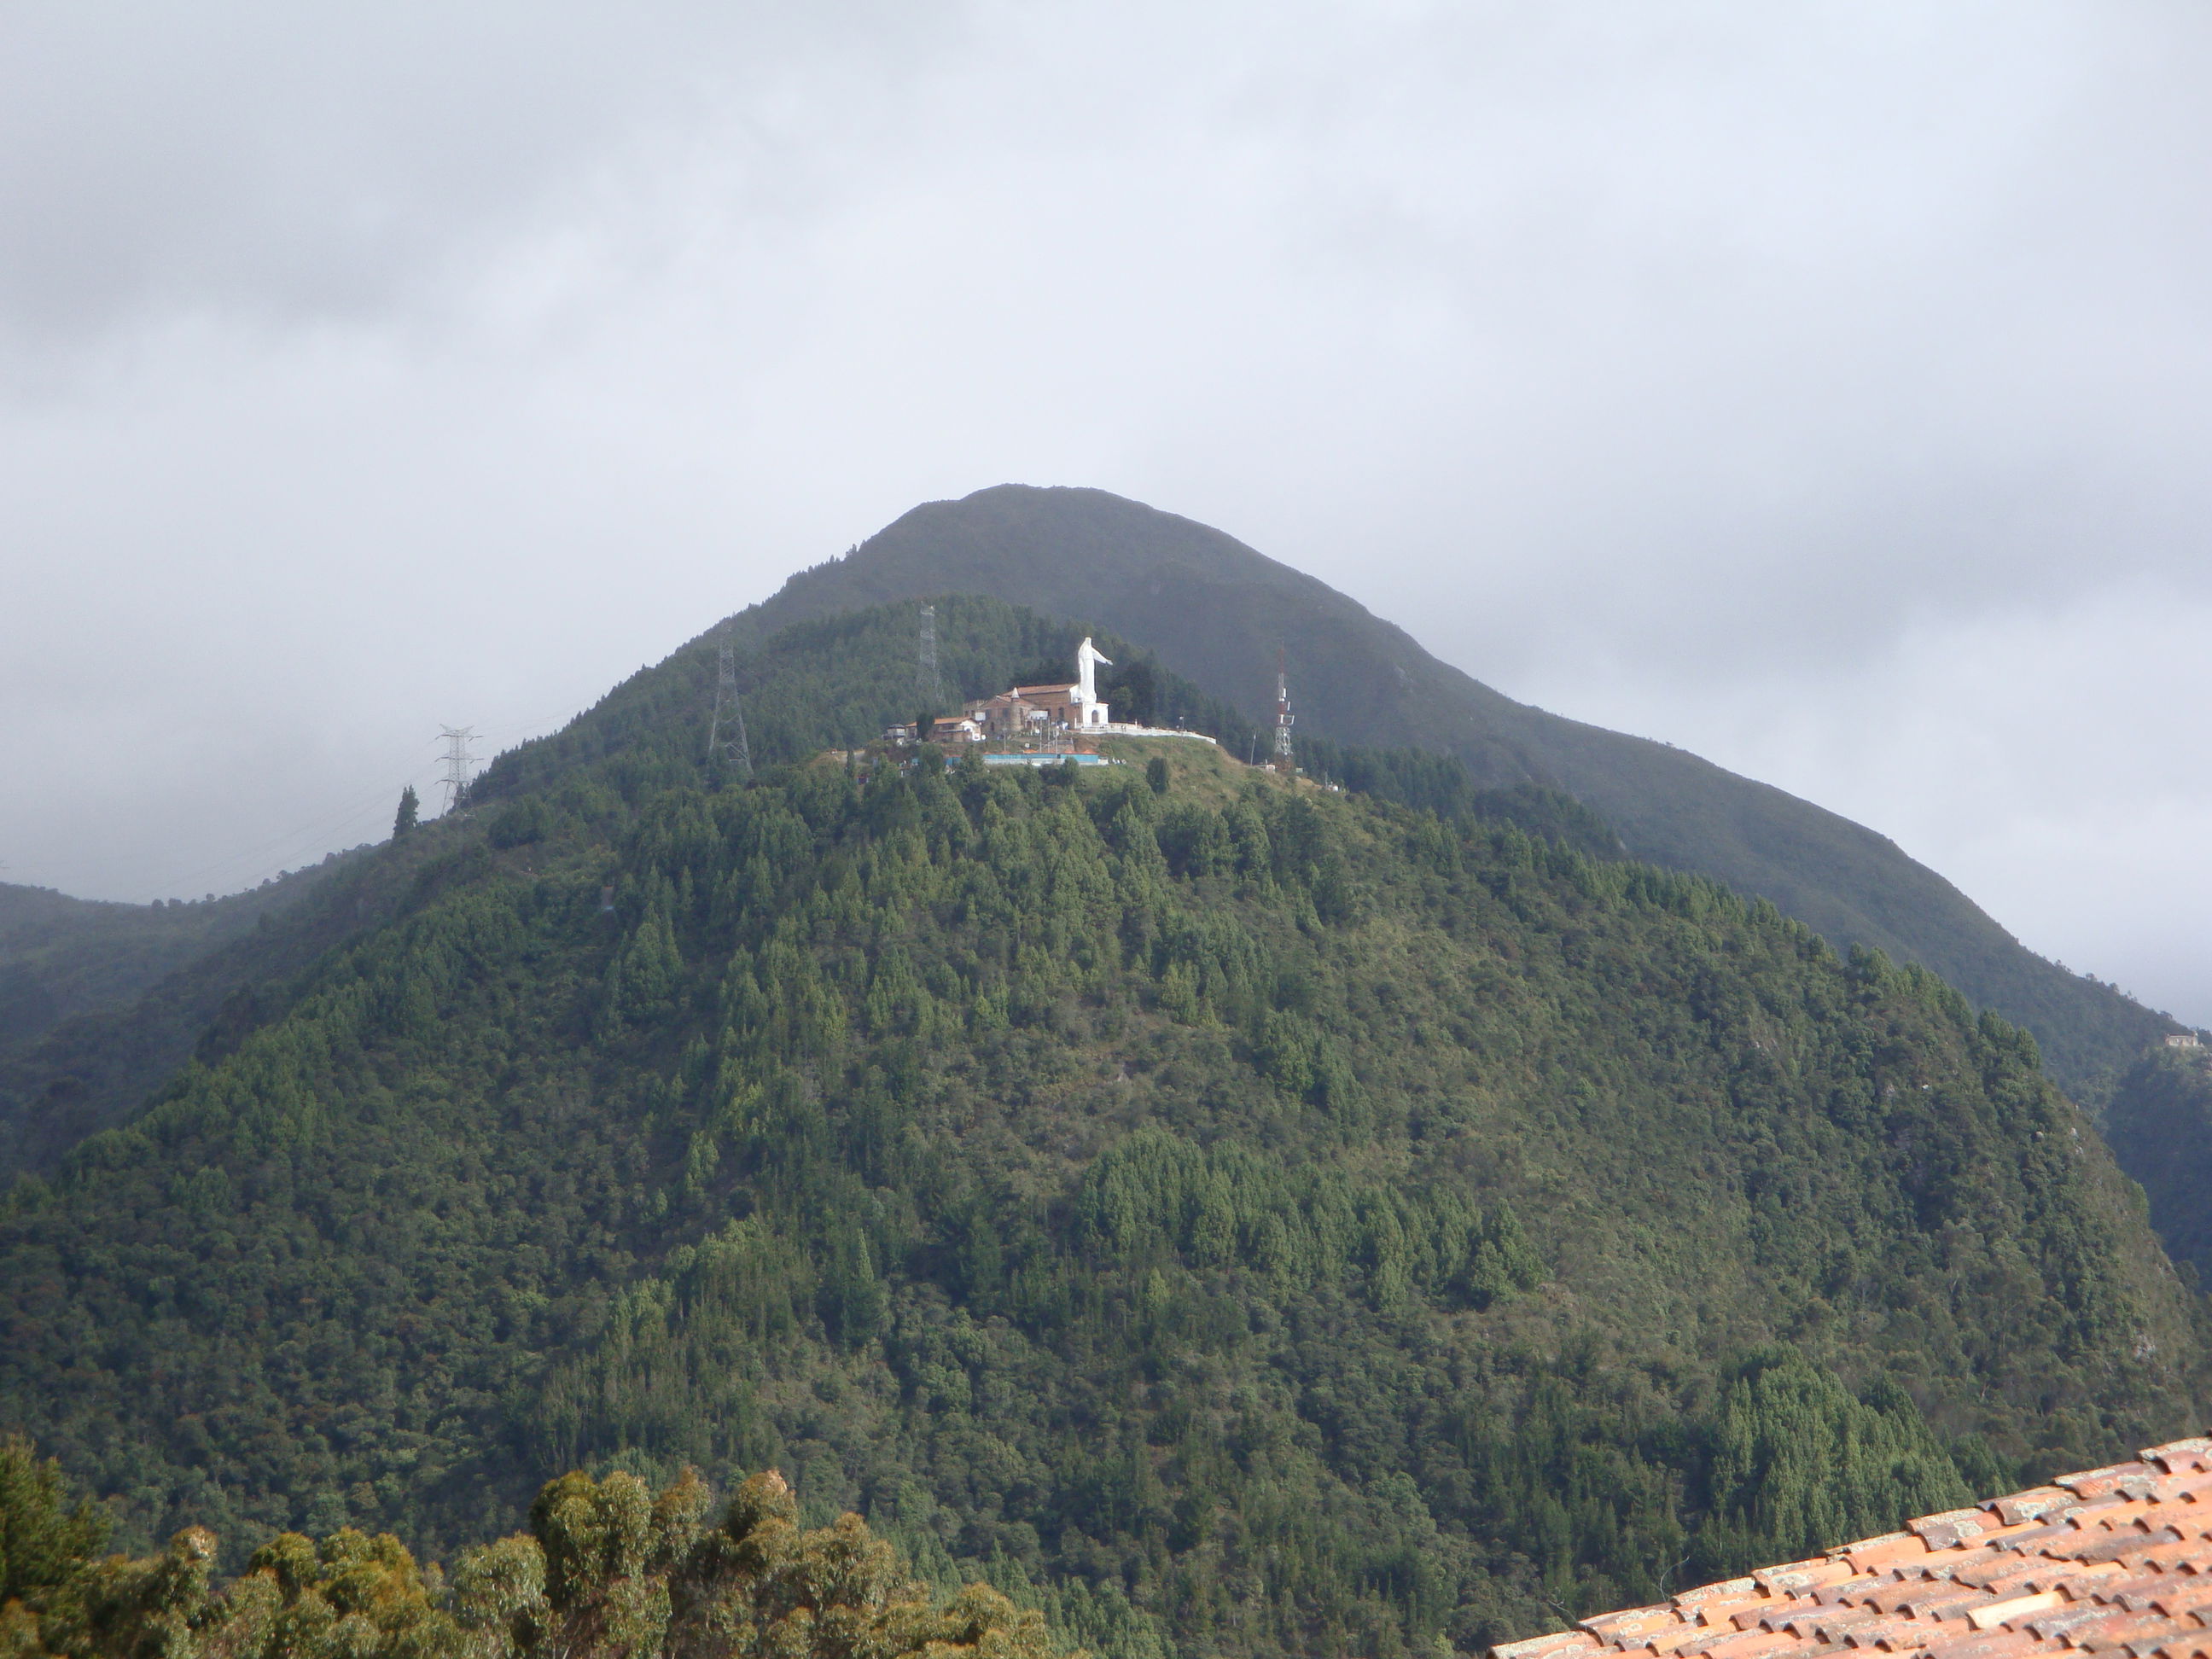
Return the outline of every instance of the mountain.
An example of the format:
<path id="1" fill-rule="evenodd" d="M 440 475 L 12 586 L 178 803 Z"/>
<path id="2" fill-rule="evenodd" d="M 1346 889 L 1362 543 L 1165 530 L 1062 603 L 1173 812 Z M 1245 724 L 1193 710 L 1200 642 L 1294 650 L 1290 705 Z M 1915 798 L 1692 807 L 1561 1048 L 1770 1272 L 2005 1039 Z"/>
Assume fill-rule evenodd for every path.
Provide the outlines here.
<path id="1" fill-rule="evenodd" d="M 1671 746 L 1576 722 L 1510 700 L 1429 653 L 1404 632 L 1320 582 L 1205 526 L 1099 490 L 1006 485 L 915 508 L 848 555 L 795 576 L 774 598 L 736 619 L 735 637 L 757 641 L 794 623 L 874 605 L 959 592 L 990 595 L 1051 615 L 1091 622 L 1143 647 L 1255 721 L 1268 715 L 1279 647 L 1296 660 L 1299 728 L 1346 743 L 1416 749 L 1459 757 L 1482 785 L 1537 785 L 1573 795 L 1610 821 L 1633 857 L 1710 877 L 1740 892 L 1766 898 L 1843 949 L 1859 944 L 1929 968 L 1974 1000 L 2033 1030 L 2061 1085 L 2095 1109 L 2145 1048 L 2179 1026 L 2092 979 L 2075 975 L 2029 951 L 1953 885 L 1872 830 Z"/>
<path id="2" fill-rule="evenodd" d="M 125 906 L 26 905 L 30 915 L 58 915 L 63 924 L 43 939 L 27 926 L 17 933 L 16 970 L 40 994 L 93 978 L 84 965 L 97 964 L 103 997 L 76 996 L 76 1012 L 0 1050 L 0 1181 L 21 1170 L 47 1170 L 87 1135 L 125 1120 L 194 1054 L 215 1054 L 283 1000 L 284 983 L 333 946 L 392 915 L 409 896 L 416 862 L 406 849 L 388 848 L 373 860 L 356 848 L 241 894 L 198 905 L 155 907 L 150 919 Z M 42 1006 L 65 1000 L 50 994 Z"/>
<path id="3" fill-rule="evenodd" d="M 2212 1189 L 2212 1050 L 2193 1046 L 2154 1048 L 2124 1075 L 2106 1112 L 2106 1129 L 2118 1158 L 2144 1187 L 2150 1218 L 2175 1261 L 2200 1282 L 2212 1279 L 2212 1218 L 2208 1218 L 2203 1195 Z"/>
<path id="4" fill-rule="evenodd" d="M 1127 739 L 1121 768 L 899 767 L 848 752 L 913 707 L 911 605 L 715 628 L 549 739 L 501 757 L 459 812 L 362 862 L 388 904 L 296 973 L 267 980 L 130 1122 L 94 1134 L 0 1201 L 0 1426 L 33 1434 L 143 1542 L 199 1521 L 244 1551 L 283 1526 L 388 1528 L 439 1553 L 514 1528 L 540 1481 L 576 1465 L 665 1482 L 691 1463 L 719 1486 L 776 1467 L 811 1523 L 854 1508 L 940 1582 L 986 1576 L 1103 1655 L 1399 1654 L 1473 1645 L 1772 1557 L 1820 1492 L 1860 1531 L 2167 1437 L 2202 1421 L 2203 1324 L 2097 1133 L 2042 1075 L 2033 1040 L 1917 967 L 1834 950 L 1808 926 L 1703 878 L 1581 850 L 1527 824 L 1576 822 L 1526 777 L 1455 791 L 1443 763 L 1344 749 L 1338 764 L 1389 789 L 1342 793 L 1252 770 L 1199 738 Z M 947 592 L 936 605 L 944 678 L 970 690 L 1064 658 L 1078 630 L 1001 601 Z M 734 642 L 757 776 L 704 756 L 705 711 L 721 642 Z M 1130 664 L 1155 712 L 1236 738 L 1237 716 L 1163 660 Z"/>
<path id="5" fill-rule="evenodd" d="M 45 889 L 0 883 L 0 1054 L 21 1048 L 70 1018 L 123 1008 L 164 977 L 254 928 L 264 916 L 278 913 L 307 891 L 328 865 L 287 874 L 239 894 L 194 902 L 168 902 L 142 905 L 82 900 Z"/>

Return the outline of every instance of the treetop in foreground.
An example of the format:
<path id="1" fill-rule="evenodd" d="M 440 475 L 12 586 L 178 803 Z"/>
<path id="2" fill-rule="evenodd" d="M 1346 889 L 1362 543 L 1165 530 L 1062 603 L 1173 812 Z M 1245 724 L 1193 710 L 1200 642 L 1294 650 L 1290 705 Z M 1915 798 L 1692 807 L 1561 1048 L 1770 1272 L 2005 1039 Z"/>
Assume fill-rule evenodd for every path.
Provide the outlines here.
<path id="1" fill-rule="evenodd" d="M 424 1570 L 396 1537 L 344 1528 L 318 1540 L 288 1532 L 264 1545 L 228 1583 L 216 1582 L 217 1539 L 204 1527 L 180 1529 L 164 1550 L 148 1557 L 75 1555 L 46 1559 L 0 1610 L 0 1659 L 1042 1659 L 1054 1653 L 1041 1616 L 980 1583 L 945 1598 L 910 1575 L 896 1550 L 851 1513 L 824 1528 L 804 1528 L 788 1485 L 773 1470 L 743 1481 L 716 1525 L 707 1486 L 689 1469 L 656 1498 L 635 1475 L 572 1473 L 546 1485 L 532 1510 L 530 1530 L 462 1553 L 448 1583 L 434 1565 Z M 0 1492 L 0 1531 L 52 1508 Z"/>

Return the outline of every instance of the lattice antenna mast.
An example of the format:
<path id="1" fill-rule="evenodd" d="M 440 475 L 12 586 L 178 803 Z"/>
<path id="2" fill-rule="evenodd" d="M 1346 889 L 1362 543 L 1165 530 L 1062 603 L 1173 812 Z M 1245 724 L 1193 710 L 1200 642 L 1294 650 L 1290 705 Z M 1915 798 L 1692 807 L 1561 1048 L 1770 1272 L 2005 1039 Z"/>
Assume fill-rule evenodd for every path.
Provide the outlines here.
<path id="1" fill-rule="evenodd" d="M 1273 764 L 1278 770 L 1287 773 L 1294 769 L 1291 731 L 1295 718 L 1291 710 L 1286 673 L 1286 650 L 1279 647 L 1279 669 L 1276 697 L 1276 711 L 1273 745 Z"/>
<path id="2" fill-rule="evenodd" d="M 725 641 L 719 648 L 717 684 L 712 712 L 707 754 L 710 763 L 719 759 L 726 762 L 740 779 L 750 780 L 753 775 L 748 738 L 738 691 L 733 646 Z M 726 722 L 732 735 L 725 741 L 720 735 Z"/>
<path id="3" fill-rule="evenodd" d="M 935 609 L 933 604 L 921 606 L 919 629 L 916 684 L 918 692 L 926 707 L 933 711 L 943 701 L 938 662 Z"/>
<path id="4" fill-rule="evenodd" d="M 445 790 L 444 811 L 450 813 L 462 797 L 473 775 L 476 760 L 469 747 L 477 736 L 472 727 L 454 728 L 441 726 L 441 735 L 447 749 L 442 759 L 443 772 L 440 781 Z"/>

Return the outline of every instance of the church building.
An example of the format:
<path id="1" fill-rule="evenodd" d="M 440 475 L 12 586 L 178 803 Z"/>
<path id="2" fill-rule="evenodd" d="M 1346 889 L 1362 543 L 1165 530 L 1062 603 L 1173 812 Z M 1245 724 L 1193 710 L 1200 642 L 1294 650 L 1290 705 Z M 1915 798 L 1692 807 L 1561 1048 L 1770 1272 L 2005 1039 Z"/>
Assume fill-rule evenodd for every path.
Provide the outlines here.
<path id="1" fill-rule="evenodd" d="M 1078 678 L 1071 682 L 1013 687 L 994 696 L 967 703 L 963 726 L 971 725 L 983 738 L 998 739 L 1102 732 L 1110 721 L 1109 706 L 1098 698 L 1095 668 L 1111 665 L 1086 635 L 1077 650 Z"/>

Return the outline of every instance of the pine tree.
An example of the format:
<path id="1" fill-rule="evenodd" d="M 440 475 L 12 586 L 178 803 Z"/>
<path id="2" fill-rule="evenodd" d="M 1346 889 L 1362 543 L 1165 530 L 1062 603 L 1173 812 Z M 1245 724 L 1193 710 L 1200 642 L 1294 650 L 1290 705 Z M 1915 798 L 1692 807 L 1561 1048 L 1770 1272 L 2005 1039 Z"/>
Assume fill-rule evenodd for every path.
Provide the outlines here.
<path id="1" fill-rule="evenodd" d="M 404 787 L 398 804 L 394 824 L 392 840 L 397 841 L 404 838 L 417 826 L 419 816 L 419 799 L 411 782 Z"/>

